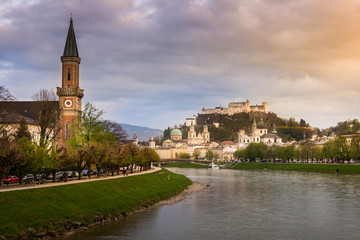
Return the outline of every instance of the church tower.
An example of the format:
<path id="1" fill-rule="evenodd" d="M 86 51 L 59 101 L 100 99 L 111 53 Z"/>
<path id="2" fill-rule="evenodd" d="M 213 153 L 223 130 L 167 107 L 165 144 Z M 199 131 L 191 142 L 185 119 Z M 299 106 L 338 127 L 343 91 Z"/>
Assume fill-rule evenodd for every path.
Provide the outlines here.
<path id="1" fill-rule="evenodd" d="M 196 138 L 196 134 L 195 127 L 193 124 L 191 124 L 190 129 L 188 132 L 188 139 Z"/>
<path id="2" fill-rule="evenodd" d="M 63 143 L 70 139 L 73 134 L 72 128 L 76 120 L 77 121 L 81 114 L 81 100 L 84 94 L 84 90 L 79 88 L 79 67 L 81 60 L 79 57 L 73 25 L 73 20 L 71 15 L 70 22 L 67 37 L 63 54 L 61 58 L 62 66 L 62 86 L 57 88 L 57 94 L 59 97 L 59 101 L 61 112 L 61 130 L 60 134 L 61 142 Z"/>
<path id="3" fill-rule="evenodd" d="M 208 130 L 208 126 L 206 125 L 206 121 L 205 124 L 203 127 L 203 138 L 205 143 L 210 142 L 210 134 Z"/>

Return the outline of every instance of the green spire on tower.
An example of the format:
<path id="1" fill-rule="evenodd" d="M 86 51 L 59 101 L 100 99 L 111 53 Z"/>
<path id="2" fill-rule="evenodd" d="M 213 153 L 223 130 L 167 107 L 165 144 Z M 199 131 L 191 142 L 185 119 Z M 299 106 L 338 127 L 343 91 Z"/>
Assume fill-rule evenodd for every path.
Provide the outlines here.
<path id="1" fill-rule="evenodd" d="M 256 118 L 254 118 L 253 121 L 253 127 L 257 128 L 255 127 L 257 127 Z"/>
<path id="2" fill-rule="evenodd" d="M 68 33 L 64 50 L 63 55 L 63 57 L 79 57 L 78 51 L 77 47 L 75 34 L 73 26 L 73 20 L 72 15 L 71 13 L 70 21 L 70 25 L 68 31 Z"/>
<path id="3" fill-rule="evenodd" d="M 277 134 L 276 125 L 274 123 L 272 133 L 275 134 Z"/>

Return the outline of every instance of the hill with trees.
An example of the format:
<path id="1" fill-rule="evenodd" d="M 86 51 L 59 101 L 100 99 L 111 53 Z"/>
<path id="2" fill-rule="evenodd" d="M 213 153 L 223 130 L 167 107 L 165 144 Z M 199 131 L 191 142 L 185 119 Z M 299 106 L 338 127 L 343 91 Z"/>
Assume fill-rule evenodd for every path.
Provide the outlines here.
<path id="1" fill-rule="evenodd" d="M 321 131 L 321 134 L 324 135 L 329 136 L 333 134 L 334 133 L 339 136 L 340 135 L 354 134 L 360 130 L 360 123 L 358 119 L 355 119 L 351 120 L 347 120 L 342 122 L 336 123 L 338 124 L 334 127 L 330 127 L 326 129 Z"/>
<path id="2" fill-rule="evenodd" d="M 271 133 L 275 125 L 278 136 L 282 137 L 284 142 L 295 140 L 303 140 L 305 134 L 305 138 L 310 138 L 315 130 L 318 134 L 320 129 L 311 129 L 309 124 L 303 119 L 297 121 L 293 118 L 286 119 L 278 117 L 275 113 L 250 112 L 248 113 L 240 113 L 232 115 L 210 114 L 199 114 L 197 118 L 197 124 L 195 127 L 196 132 L 202 131 L 203 125 L 207 124 L 209 128 L 210 136 L 211 141 L 215 141 L 219 142 L 226 141 L 236 141 L 237 139 L 239 130 L 245 129 L 246 133 L 250 133 L 255 118 L 257 124 L 263 123 L 264 127 L 267 127 L 269 133 Z M 186 139 L 189 128 L 184 125 L 179 126 L 183 134 L 183 139 Z M 170 138 L 171 127 L 164 130 L 164 139 Z M 213 124 L 218 123 L 218 127 Z"/>

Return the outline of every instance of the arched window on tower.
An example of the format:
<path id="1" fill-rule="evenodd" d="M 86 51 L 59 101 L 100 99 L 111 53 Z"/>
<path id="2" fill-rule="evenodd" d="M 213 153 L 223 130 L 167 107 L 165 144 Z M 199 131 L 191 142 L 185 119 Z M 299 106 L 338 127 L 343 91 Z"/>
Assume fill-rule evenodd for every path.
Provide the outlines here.
<path id="1" fill-rule="evenodd" d="M 67 80 L 70 81 L 71 79 L 71 69 L 70 68 L 66 69 L 68 70 L 67 73 Z"/>
<path id="2" fill-rule="evenodd" d="M 65 139 L 67 140 L 71 138 L 71 122 L 69 121 L 67 121 L 65 125 Z"/>

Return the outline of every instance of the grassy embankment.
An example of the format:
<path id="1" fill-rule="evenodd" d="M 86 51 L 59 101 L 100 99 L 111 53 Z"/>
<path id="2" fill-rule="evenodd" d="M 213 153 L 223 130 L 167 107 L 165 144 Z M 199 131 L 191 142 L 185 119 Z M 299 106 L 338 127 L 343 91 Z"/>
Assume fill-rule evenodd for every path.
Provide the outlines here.
<path id="1" fill-rule="evenodd" d="M 170 167 L 186 168 L 208 168 L 209 165 L 207 164 L 203 165 L 205 164 L 194 163 L 188 162 L 183 162 L 179 163 L 169 163 L 163 166 L 165 167 L 169 167 L 172 168 Z"/>
<path id="2" fill-rule="evenodd" d="M 0 213 L 0 235 L 12 239 L 20 233 L 26 233 L 29 228 L 33 228 L 38 232 L 42 231 L 45 232 L 54 231 L 57 233 L 67 232 L 63 224 L 67 220 L 82 222 L 86 227 L 95 222 L 99 216 L 110 218 L 120 217 L 141 208 L 150 206 L 160 201 L 176 195 L 191 185 L 191 180 L 182 175 L 174 174 L 164 169 L 159 172 L 129 177 L 68 185 L 53 187 L 23 190 L 7 192 L 0 192 L 0 200 L 1 204 Z"/>
<path id="3" fill-rule="evenodd" d="M 339 169 L 339 174 L 360 174 L 360 165 L 355 165 L 333 164 L 283 164 L 275 163 L 277 164 L 267 163 L 238 163 L 232 164 L 227 165 L 227 169 L 232 169 L 255 170 L 263 170 L 266 168 L 267 170 L 290 171 L 308 172 L 329 173 L 336 173 L 336 170 Z"/>

